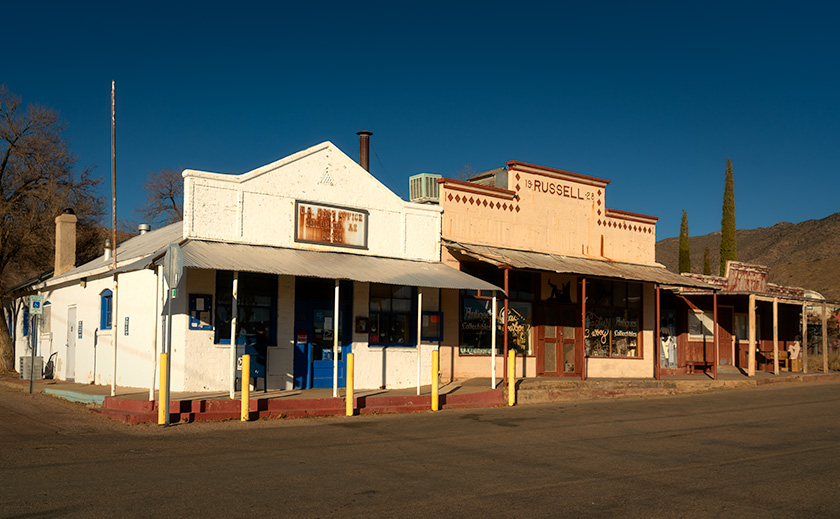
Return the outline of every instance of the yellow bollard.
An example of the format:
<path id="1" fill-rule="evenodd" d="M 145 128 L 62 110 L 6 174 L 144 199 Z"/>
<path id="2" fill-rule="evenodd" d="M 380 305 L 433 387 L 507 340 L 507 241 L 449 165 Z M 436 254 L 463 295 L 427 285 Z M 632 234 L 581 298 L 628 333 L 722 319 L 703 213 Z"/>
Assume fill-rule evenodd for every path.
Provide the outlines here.
<path id="1" fill-rule="evenodd" d="M 249 421 L 250 379 L 250 355 L 242 355 L 242 363 L 241 394 L 241 421 Z"/>
<path id="2" fill-rule="evenodd" d="M 435 349 L 432 353 L 432 375 L 431 398 L 431 411 L 438 411 L 439 409 L 439 352 Z"/>
<path id="3" fill-rule="evenodd" d="M 345 397 L 346 403 L 346 416 L 354 416 L 354 354 L 348 352 L 346 360 L 346 393 Z"/>
<path id="4" fill-rule="evenodd" d="M 160 368 L 159 383 L 158 412 L 158 425 L 166 425 L 166 405 L 165 401 L 166 397 L 167 360 L 167 353 L 161 353 L 159 364 Z"/>
<path id="5" fill-rule="evenodd" d="M 508 406 L 513 406 L 515 403 L 515 357 L 516 359 L 515 350 L 510 349 L 508 353 Z"/>

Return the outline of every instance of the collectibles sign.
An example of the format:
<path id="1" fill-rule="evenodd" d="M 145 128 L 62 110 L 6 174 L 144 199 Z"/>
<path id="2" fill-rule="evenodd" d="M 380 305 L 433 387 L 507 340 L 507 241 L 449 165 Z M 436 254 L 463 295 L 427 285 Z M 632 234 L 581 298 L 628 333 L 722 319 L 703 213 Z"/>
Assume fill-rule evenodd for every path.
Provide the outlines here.
<path id="1" fill-rule="evenodd" d="M 362 210 L 333 206 L 315 204 L 297 201 L 296 206 L 296 213 L 295 242 L 324 244 L 362 249 L 368 249 L 367 237 L 369 212 Z"/>

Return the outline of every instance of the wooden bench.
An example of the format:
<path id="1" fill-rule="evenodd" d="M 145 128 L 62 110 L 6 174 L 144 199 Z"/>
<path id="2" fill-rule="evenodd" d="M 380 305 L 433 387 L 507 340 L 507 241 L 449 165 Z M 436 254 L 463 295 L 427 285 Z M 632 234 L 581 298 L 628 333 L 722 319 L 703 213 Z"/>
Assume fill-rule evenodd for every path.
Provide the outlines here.
<path id="1" fill-rule="evenodd" d="M 778 350 L 780 364 L 784 365 L 780 365 L 780 370 L 790 371 L 790 359 L 789 352 L 785 350 Z M 773 350 L 765 351 L 760 353 L 766 358 L 768 362 L 775 364 L 775 358 Z"/>
<path id="2" fill-rule="evenodd" d="M 686 360 L 685 364 L 688 370 L 688 374 L 695 374 L 695 367 L 702 366 L 704 372 L 712 367 L 712 363 L 710 361 L 702 360 Z"/>

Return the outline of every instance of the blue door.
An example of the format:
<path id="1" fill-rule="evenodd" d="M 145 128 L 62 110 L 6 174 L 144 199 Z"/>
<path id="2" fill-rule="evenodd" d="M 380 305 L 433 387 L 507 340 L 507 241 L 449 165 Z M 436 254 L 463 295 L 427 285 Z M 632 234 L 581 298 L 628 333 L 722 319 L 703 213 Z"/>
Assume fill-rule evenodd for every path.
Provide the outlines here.
<path id="1" fill-rule="evenodd" d="M 329 388 L 333 387 L 333 333 L 335 328 L 334 315 L 334 281 L 299 277 L 296 280 L 295 320 L 294 389 L 301 389 L 317 387 Z M 338 363 L 338 387 L 346 387 L 346 354 L 351 352 L 352 336 L 350 321 L 352 298 L 352 285 L 348 282 L 342 282 L 340 286 L 339 317 L 338 328 L 340 349 Z"/>

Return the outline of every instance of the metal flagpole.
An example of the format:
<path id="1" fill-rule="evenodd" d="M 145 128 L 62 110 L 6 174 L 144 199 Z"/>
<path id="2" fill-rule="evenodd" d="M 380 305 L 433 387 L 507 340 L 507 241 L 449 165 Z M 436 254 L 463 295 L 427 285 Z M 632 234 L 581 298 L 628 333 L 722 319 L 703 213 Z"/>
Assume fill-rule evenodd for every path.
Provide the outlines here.
<path id="1" fill-rule="evenodd" d="M 113 354 L 113 374 L 111 386 L 111 397 L 116 395 L 117 362 L 118 310 L 118 284 L 116 271 L 117 265 L 116 217 L 116 142 L 115 119 L 115 81 L 112 80 L 111 103 L 111 169 L 112 191 L 112 265 L 114 272 L 114 287 L 112 303 L 112 320 L 111 324 L 112 330 Z"/>

